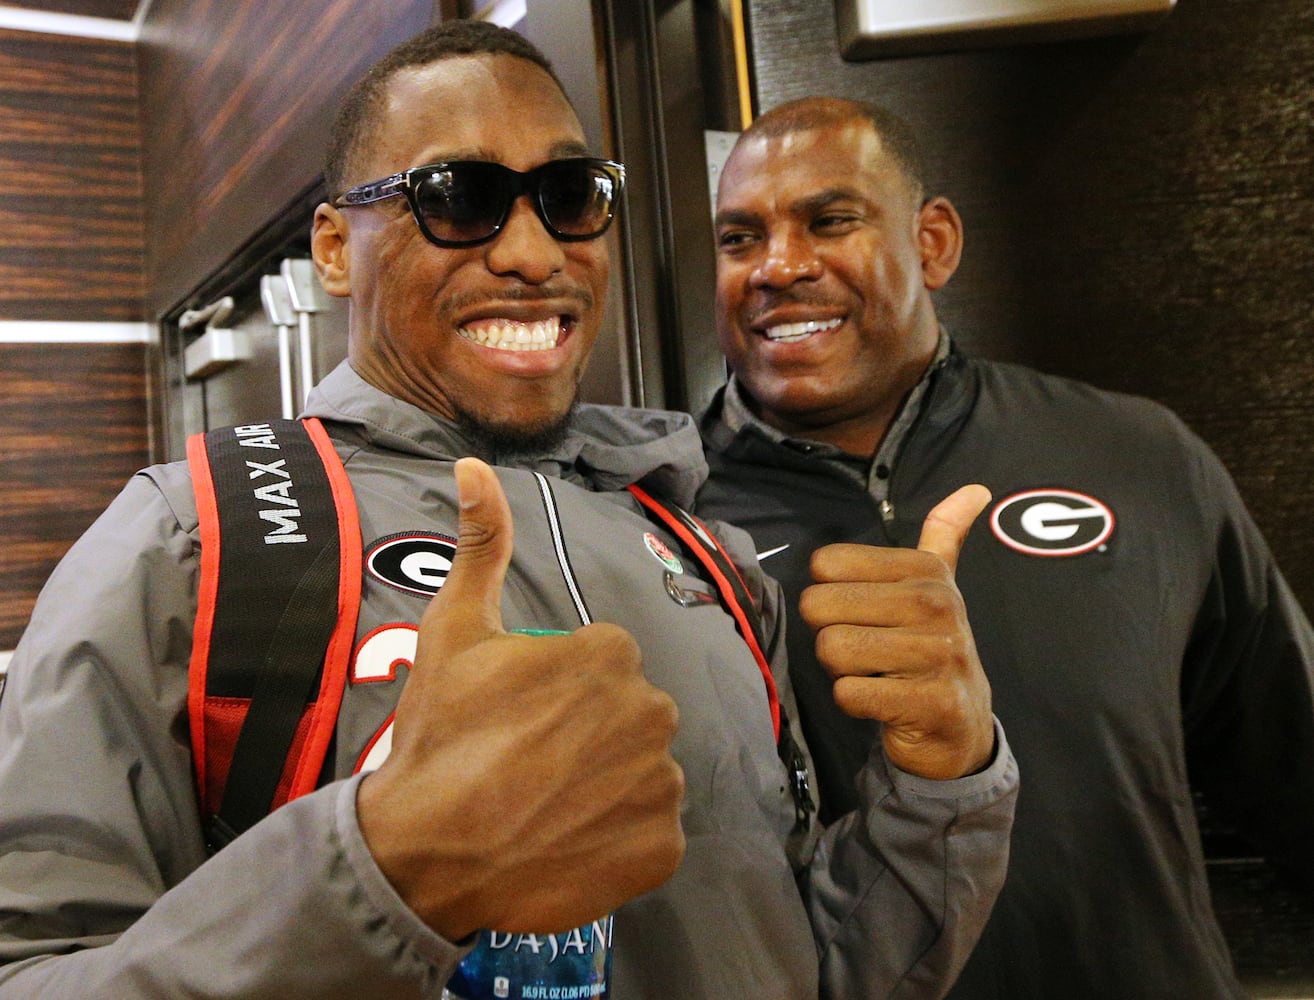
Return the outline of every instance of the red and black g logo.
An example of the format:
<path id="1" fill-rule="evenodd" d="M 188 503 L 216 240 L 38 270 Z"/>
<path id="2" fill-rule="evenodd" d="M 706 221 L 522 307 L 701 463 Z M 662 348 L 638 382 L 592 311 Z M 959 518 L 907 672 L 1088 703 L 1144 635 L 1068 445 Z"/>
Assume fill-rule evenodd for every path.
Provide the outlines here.
<path id="1" fill-rule="evenodd" d="M 1023 491 L 1006 498 L 994 508 L 990 521 L 992 531 L 999 540 L 1014 550 L 1031 555 L 1053 557 L 1078 555 L 1096 549 L 1108 539 L 1114 530 L 1115 518 L 1110 508 L 1099 500 L 1081 493 L 1059 489 Z"/>
<path id="2" fill-rule="evenodd" d="M 373 542 L 365 556 L 365 569 L 369 575 L 397 589 L 421 596 L 431 596 L 437 593 L 445 581 L 455 555 L 457 540 L 449 536 L 419 532 L 403 532 Z"/>

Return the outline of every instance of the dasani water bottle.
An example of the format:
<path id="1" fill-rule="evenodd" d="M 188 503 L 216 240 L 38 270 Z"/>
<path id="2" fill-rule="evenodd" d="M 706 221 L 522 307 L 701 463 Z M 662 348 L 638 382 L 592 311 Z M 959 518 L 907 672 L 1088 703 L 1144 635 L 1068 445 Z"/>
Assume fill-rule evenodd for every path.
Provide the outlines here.
<path id="1" fill-rule="evenodd" d="M 614 915 L 609 914 L 598 920 L 559 934 L 516 934 L 481 930 L 477 946 L 460 964 L 443 991 L 442 1000 L 608 1000 Z M 540 635 L 567 634 L 556 630 L 536 629 L 517 629 L 521 634 Z"/>

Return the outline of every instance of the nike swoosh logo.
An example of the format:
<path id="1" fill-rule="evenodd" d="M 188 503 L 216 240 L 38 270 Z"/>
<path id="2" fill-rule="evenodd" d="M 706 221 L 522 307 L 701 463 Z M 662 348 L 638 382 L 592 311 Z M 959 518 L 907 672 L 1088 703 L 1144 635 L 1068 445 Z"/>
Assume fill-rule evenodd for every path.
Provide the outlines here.
<path id="1" fill-rule="evenodd" d="M 757 553 L 757 557 L 760 562 L 789 548 L 791 544 L 787 543 L 786 544 L 761 552 Z"/>

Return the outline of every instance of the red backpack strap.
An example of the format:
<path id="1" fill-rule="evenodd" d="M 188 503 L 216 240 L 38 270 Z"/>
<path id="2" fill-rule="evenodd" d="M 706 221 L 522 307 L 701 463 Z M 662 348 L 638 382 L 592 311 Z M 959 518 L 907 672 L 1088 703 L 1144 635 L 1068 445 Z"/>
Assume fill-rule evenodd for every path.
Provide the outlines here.
<path id="1" fill-rule="evenodd" d="M 800 748 L 793 738 L 788 719 L 781 711 L 776 684 L 764 651 L 764 639 L 760 615 L 742 576 L 720 543 L 702 522 L 669 500 L 652 495 L 634 483 L 627 489 L 641 504 L 650 518 L 667 528 L 680 542 L 682 549 L 694 557 L 704 568 L 717 588 L 721 604 L 734 620 L 738 630 L 748 646 L 763 678 L 779 755 L 790 776 L 797 823 L 802 829 L 807 827 L 813 810 L 807 764 Z"/>
<path id="2" fill-rule="evenodd" d="M 340 459 L 318 420 L 277 421 L 219 429 L 188 439 L 188 455 L 196 496 L 201 538 L 201 572 L 189 682 L 188 710 L 197 783 L 211 849 L 217 850 L 280 804 L 316 788 L 334 730 L 348 668 L 360 598 L 361 542 L 353 495 Z"/>

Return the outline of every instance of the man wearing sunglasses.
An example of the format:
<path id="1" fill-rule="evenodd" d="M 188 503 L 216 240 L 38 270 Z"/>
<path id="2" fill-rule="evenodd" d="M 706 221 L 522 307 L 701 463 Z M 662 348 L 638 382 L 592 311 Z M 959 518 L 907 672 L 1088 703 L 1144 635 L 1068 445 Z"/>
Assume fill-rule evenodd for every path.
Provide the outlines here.
<path id="1" fill-rule="evenodd" d="M 981 498 L 969 488 L 928 521 L 920 563 L 888 580 L 888 602 L 926 620 L 890 638 L 913 663 L 871 696 L 905 704 L 907 746 L 873 758 L 864 807 L 824 830 L 813 821 L 804 750 L 795 746 L 777 589 L 758 572 L 746 535 L 712 526 L 744 572 L 740 605 L 724 607 L 712 573 L 681 549 L 680 533 L 706 530 L 650 521 L 629 486 L 688 505 L 705 473 L 697 431 L 686 415 L 576 405 L 577 384 L 599 329 L 608 271 L 607 231 L 624 182 L 620 165 L 591 157 L 578 120 L 543 58 L 513 32 L 461 21 L 426 33 L 387 57 L 346 99 L 325 172 L 332 199 L 316 211 L 312 250 L 325 289 L 350 299 L 350 359 L 316 387 L 307 414 L 321 419 L 351 483 L 365 555 L 353 657 L 320 787 L 278 809 L 207 858 L 185 738 L 188 659 L 198 563 L 195 502 L 185 466 L 159 466 L 138 477 L 57 571 L 13 661 L 0 720 L 0 998 L 135 997 L 438 997 L 479 927 L 543 936 L 616 911 L 611 996 L 617 1000 L 932 997 L 944 993 L 983 924 L 1003 876 L 1017 775 L 966 631 L 951 567 Z M 748 645 L 758 609 L 766 652 Z M 845 572 L 869 572 L 869 560 L 853 553 Z M 551 629 L 570 634 L 528 638 L 510 630 Z M 263 453 L 253 476 L 276 467 Z"/>

